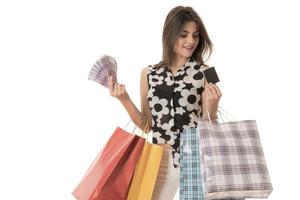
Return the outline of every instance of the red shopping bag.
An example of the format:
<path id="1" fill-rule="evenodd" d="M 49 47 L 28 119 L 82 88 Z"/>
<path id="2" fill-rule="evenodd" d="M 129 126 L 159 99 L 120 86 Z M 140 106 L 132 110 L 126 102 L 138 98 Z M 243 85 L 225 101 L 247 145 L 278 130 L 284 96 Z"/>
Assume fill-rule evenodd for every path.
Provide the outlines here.
<path id="1" fill-rule="evenodd" d="M 81 180 L 72 193 L 78 200 L 126 200 L 131 180 L 139 158 L 141 154 L 145 141 L 145 139 L 136 135 L 128 133 L 128 132 L 118 127 L 114 132 L 106 144 L 102 149 Z"/>

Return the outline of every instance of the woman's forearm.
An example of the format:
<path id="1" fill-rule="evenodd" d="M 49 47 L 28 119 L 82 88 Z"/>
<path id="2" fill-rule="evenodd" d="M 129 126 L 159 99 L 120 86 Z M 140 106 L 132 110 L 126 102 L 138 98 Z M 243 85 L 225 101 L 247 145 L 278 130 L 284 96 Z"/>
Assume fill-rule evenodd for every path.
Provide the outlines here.
<path id="1" fill-rule="evenodd" d="M 113 82 L 112 77 L 110 77 L 109 82 L 109 89 L 111 96 L 112 96 L 118 99 L 122 104 L 128 113 L 131 119 L 135 124 L 137 126 L 142 130 L 145 132 L 149 132 L 149 126 L 150 126 L 148 121 L 146 115 L 143 114 L 143 112 L 139 111 L 135 105 L 130 98 L 127 92 L 126 93 L 125 85 L 117 83 L 118 82 Z M 148 127 L 147 125 L 148 123 Z"/>
<path id="2" fill-rule="evenodd" d="M 130 98 L 129 97 L 123 100 L 120 100 L 120 101 L 128 113 L 131 119 L 135 124 L 137 126 L 142 130 L 146 131 L 148 131 L 144 129 L 147 128 L 147 129 L 150 127 L 146 127 L 147 120 L 146 116 L 141 113 L 143 112 L 140 112 Z"/>

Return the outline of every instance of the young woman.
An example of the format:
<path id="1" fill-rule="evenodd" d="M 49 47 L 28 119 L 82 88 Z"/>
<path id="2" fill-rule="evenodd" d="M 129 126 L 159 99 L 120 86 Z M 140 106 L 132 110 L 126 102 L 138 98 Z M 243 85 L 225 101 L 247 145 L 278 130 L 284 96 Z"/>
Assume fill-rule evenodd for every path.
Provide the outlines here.
<path id="1" fill-rule="evenodd" d="M 208 120 L 207 109 L 211 120 L 216 120 L 217 116 L 218 103 L 222 95 L 220 90 L 216 84 L 209 84 L 204 80 L 203 71 L 209 67 L 204 63 L 203 56 L 207 53 L 211 54 L 213 46 L 202 21 L 196 12 L 190 7 L 179 6 L 172 9 L 167 16 L 165 22 L 162 35 L 163 51 L 162 59 L 157 65 L 145 67 L 142 71 L 140 82 L 141 110 L 139 110 L 131 100 L 126 90 L 124 85 L 110 80 L 110 94 L 120 100 L 127 111 L 132 120 L 138 127 L 146 132 L 152 131 L 153 135 L 153 143 L 162 145 L 165 149 L 152 199 L 159 200 L 173 200 L 179 186 L 179 143 L 180 133 L 187 127 L 197 127 L 197 122 L 201 119 Z"/>

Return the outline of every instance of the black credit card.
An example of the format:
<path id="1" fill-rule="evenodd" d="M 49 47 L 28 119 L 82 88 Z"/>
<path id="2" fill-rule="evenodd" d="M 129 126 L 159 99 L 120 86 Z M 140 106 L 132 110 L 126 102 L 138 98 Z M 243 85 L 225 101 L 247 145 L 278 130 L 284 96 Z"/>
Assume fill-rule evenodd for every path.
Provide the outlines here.
<path id="1" fill-rule="evenodd" d="M 220 81 L 217 74 L 215 68 L 213 67 L 211 67 L 203 71 L 206 79 L 208 83 L 213 83 L 213 84 L 218 82 Z"/>

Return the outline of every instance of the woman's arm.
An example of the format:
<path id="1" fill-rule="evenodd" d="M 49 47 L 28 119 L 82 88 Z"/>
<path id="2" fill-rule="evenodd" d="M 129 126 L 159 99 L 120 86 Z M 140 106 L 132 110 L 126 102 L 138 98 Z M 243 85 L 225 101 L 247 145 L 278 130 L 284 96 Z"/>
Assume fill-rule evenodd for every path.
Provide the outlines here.
<path id="1" fill-rule="evenodd" d="M 141 129 L 148 133 L 149 132 L 151 131 L 152 123 L 152 117 L 150 109 L 149 104 L 147 97 L 149 89 L 147 75 L 149 69 L 146 67 L 142 70 L 141 75 L 140 84 L 140 88 L 141 112 L 142 112 L 144 119 L 144 129 Z"/>
<path id="2" fill-rule="evenodd" d="M 147 75 L 147 68 L 146 68 L 142 70 L 141 75 L 140 83 L 141 101 L 141 110 L 140 112 L 130 98 L 127 92 L 126 93 L 125 85 L 116 82 L 114 83 L 110 78 L 109 85 L 110 95 L 118 99 L 122 104 L 128 113 L 131 119 L 139 128 L 145 132 L 149 132 L 151 128 L 151 116 L 149 119 L 150 110 L 149 112 L 149 107 L 147 99 L 148 88 Z"/>

